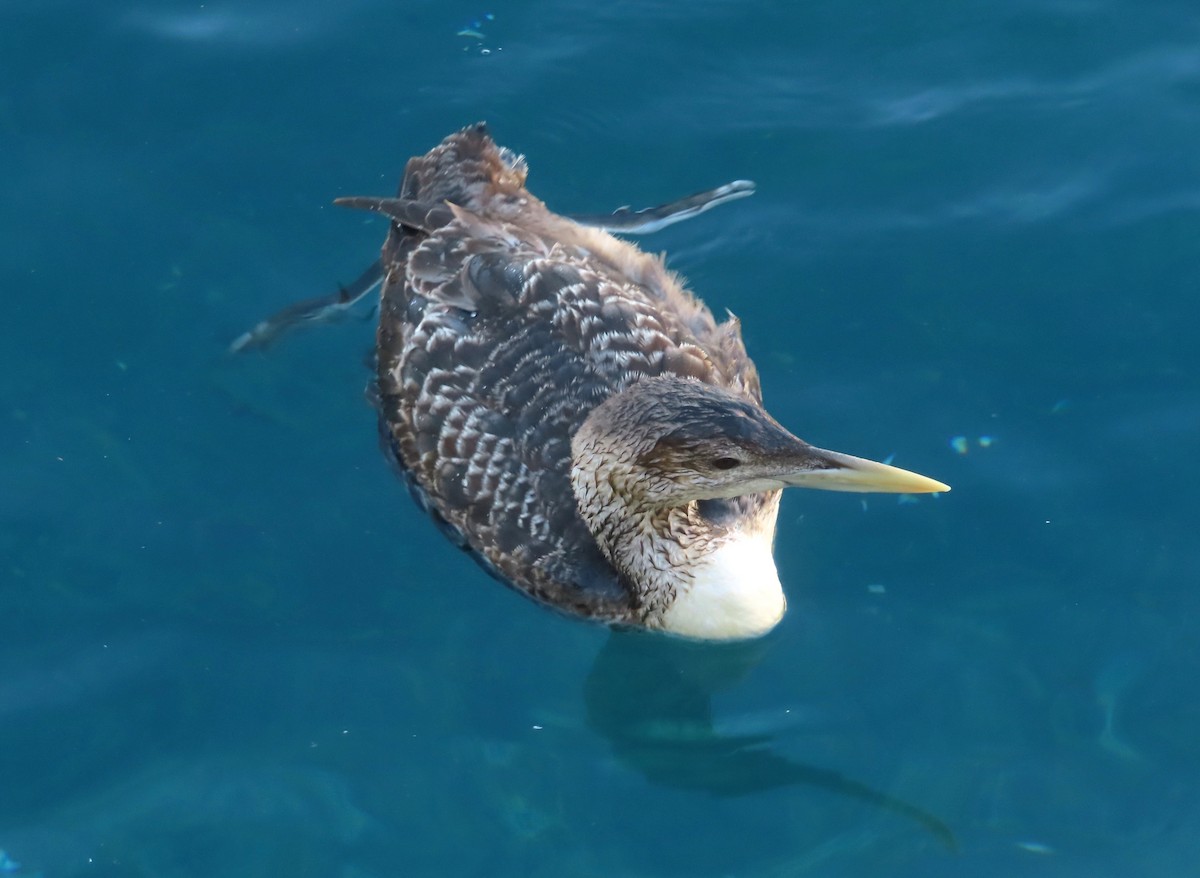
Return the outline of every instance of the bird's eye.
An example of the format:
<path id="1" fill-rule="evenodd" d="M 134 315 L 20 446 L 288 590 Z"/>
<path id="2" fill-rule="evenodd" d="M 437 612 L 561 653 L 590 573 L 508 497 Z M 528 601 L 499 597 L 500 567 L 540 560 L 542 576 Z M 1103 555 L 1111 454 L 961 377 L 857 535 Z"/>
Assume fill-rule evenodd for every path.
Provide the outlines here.
<path id="1" fill-rule="evenodd" d="M 737 467 L 740 465 L 740 461 L 734 457 L 717 457 L 713 462 L 714 469 L 723 470 L 729 470 Z"/>

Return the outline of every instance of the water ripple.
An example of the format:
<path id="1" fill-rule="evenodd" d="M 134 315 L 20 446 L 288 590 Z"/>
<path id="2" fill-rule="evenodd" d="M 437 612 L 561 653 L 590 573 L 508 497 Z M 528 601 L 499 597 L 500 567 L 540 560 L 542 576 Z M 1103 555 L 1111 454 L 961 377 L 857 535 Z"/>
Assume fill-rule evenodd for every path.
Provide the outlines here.
<path id="1" fill-rule="evenodd" d="M 355 3 L 340 3 L 335 6 L 319 3 L 280 4 L 273 7 L 263 5 L 253 9 L 209 3 L 188 11 L 163 10 L 154 6 L 145 6 L 129 10 L 118 22 L 123 27 L 169 41 L 225 48 L 248 47 L 257 49 L 298 45 L 328 38 L 335 21 L 346 16 L 354 7 Z"/>
<path id="2" fill-rule="evenodd" d="M 1165 46 L 1131 56 L 1081 76 L 1056 80 L 1013 77 L 922 87 L 865 99 L 861 103 L 862 123 L 870 127 L 921 124 L 942 118 L 982 103 L 1005 101 L 1022 101 L 1037 105 L 1076 106 L 1098 99 L 1110 101 L 1133 92 L 1141 100 L 1152 97 L 1168 88 L 1200 78 L 1200 45 Z"/>

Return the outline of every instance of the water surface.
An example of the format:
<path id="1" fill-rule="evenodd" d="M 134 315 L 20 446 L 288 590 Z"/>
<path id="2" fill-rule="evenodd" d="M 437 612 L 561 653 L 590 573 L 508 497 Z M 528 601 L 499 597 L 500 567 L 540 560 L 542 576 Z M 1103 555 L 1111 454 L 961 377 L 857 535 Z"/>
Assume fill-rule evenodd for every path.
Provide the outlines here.
<path id="1" fill-rule="evenodd" d="M 0 139 L 5 187 L 0 272 L 8 298 L 0 335 L 0 845 L 15 876 L 764 875 L 1179 876 L 1200 860 L 1197 490 L 1200 150 L 1200 25 L 1190 4 L 1032 0 L 1005 4 L 543 3 L 222 2 L 84 4 L 0 5 Z M 740 315 L 774 416 L 815 444 L 895 462 L 953 484 L 953 494 L 917 501 L 797 492 L 785 498 L 777 550 L 791 610 L 777 632 L 746 650 L 708 652 L 609 637 L 604 630 L 557 617 L 502 589 L 436 535 L 388 470 L 363 393 L 372 328 L 354 321 L 292 338 L 265 356 L 227 358 L 226 344 L 270 311 L 352 280 L 379 248 L 381 223 L 329 206 L 334 196 L 391 193 L 407 158 L 478 118 L 530 161 L 532 190 L 563 212 L 649 205 L 740 177 L 757 180 L 759 194 L 647 238 L 713 307 Z"/>

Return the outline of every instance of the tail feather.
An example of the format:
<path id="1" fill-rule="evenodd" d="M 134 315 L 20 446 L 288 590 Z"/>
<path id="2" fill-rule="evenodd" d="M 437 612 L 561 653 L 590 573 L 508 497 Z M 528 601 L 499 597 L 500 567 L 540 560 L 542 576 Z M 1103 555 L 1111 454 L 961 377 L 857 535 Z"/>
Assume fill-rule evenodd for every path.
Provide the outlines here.
<path id="1" fill-rule="evenodd" d="M 400 198 L 432 204 L 448 202 L 476 211 L 498 191 L 516 192 L 524 187 L 527 174 L 527 166 L 524 158 L 497 146 L 489 134 L 485 123 L 481 122 L 451 134 L 426 154 L 409 159 L 399 191 Z"/>

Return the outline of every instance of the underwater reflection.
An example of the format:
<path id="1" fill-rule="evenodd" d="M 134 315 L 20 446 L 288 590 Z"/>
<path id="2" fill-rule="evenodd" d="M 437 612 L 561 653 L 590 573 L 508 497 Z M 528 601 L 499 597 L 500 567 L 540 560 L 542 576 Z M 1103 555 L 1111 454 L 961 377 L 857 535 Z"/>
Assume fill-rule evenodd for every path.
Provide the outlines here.
<path id="1" fill-rule="evenodd" d="M 740 796 L 788 786 L 810 786 L 866 803 L 918 823 L 952 851 L 958 849 L 955 837 L 944 821 L 914 805 L 828 769 L 797 762 L 770 749 L 775 735 L 767 730 L 736 734 L 724 733 L 713 724 L 712 695 L 735 686 L 761 661 L 769 642 L 768 638 L 725 645 L 685 641 L 639 631 L 614 630 L 601 650 L 585 682 L 584 694 L 588 725 L 609 742 L 617 759 L 658 786 L 705 791 L 716 796 Z"/>

